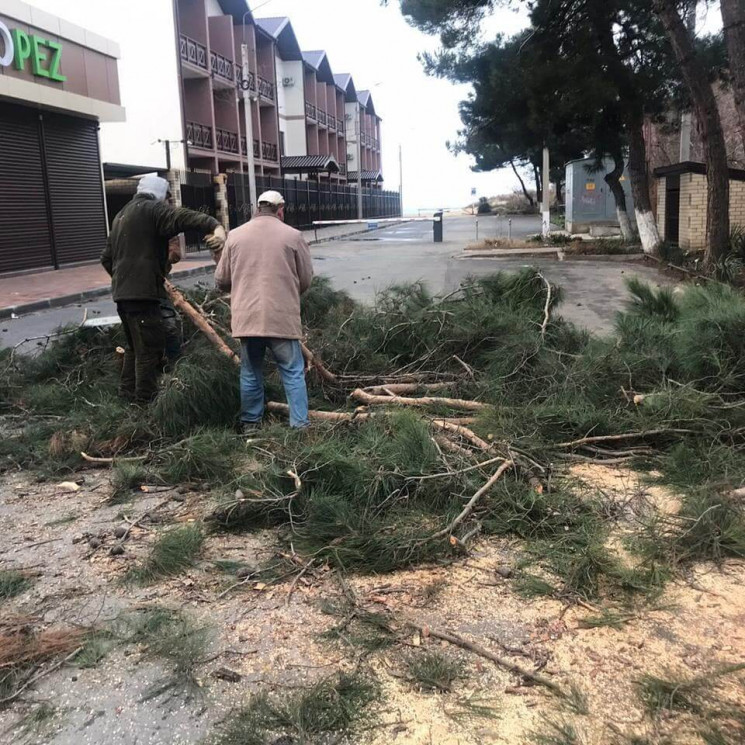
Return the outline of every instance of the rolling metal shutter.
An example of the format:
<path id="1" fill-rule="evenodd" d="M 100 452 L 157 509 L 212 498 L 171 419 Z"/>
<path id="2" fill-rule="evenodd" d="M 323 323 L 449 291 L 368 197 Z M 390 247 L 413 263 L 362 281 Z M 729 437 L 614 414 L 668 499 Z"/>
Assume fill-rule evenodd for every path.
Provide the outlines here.
<path id="1" fill-rule="evenodd" d="M 43 113 L 43 141 L 46 159 L 54 238 L 57 260 L 60 265 L 98 259 L 105 245 L 107 236 L 96 122 L 55 114 Z"/>
<path id="2" fill-rule="evenodd" d="M 40 122 L 38 112 L 16 105 L 0 103 L 0 273 L 15 270 L 49 267 L 53 266 L 53 253 L 44 175 L 43 160 L 39 142 L 40 132 Z"/>

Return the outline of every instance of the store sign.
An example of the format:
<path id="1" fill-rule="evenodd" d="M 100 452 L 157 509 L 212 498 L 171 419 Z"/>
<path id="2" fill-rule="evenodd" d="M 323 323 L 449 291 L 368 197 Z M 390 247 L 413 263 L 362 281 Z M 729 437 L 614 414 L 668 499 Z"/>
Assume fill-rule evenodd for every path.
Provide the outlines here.
<path id="1" fill-rule="evenodd" d="M 62 47 L 59 43 L 47 40 L 33 34 L 29 34 L 19 29 L 10 30 L 4 23 L 0 22 L 0 66 L 8 67 L 12 65 L 18 70 L 30 70 L 34 76 L 45 78 L 58 82 L 63 82 L 67 79 L 60 71 L 60 66 Z"/>

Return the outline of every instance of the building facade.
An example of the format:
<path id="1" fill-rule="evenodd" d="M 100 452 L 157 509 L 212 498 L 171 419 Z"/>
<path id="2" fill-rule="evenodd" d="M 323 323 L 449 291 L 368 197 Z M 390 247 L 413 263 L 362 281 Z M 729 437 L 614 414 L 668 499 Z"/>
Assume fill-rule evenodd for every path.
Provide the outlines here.
<path id="1" fill-rule="evenodd" d="M 175 25 L 178 38 L 180 85 L 183 104 L 185 161 L 187 169 L 208 171 L 214 174 L 244 171 L 248 165 L 248 146 L 252 151 L 257 175 L 324 181 L 340 184 L 357 182 L 358 157 L 361 162 L 363 186 L 380 188 L 382 177 L 380 141 L 381 118 L 376 114 L 369 91 L 356 92 L 351 75 L 334 73 L 325 50 L 303 51 L 288 17 L 255 18 L 244 0 L 175 0 Z M 248 90 L 253 138 L 249 144 L 245 124 L 243 90 Z M 247 78 L 243 77 L 242 45 L 248 47 Z"/>
<path id="2" fill-rule="evenodd" d="M 119 49 L 116 43 L 22 2 L 14 0 L 0 6 L 0 272 L 61 267 L 98 258 L 107 236 L 105 203 L 98 137 L 99 122 L 123 122 L 126 113 L 120 103 L 117 63 Z"/>

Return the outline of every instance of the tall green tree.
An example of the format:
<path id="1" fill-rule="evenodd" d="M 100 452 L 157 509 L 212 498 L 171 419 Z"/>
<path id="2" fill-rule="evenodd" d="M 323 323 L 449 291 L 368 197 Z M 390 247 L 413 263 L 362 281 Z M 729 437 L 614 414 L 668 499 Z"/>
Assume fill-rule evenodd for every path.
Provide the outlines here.
<path id="1" fill-rule="evenodd" d="M 726 42 L 729 67 L 737 114 L 741 140 L 745 148 L 745 0 L 720 0 L 724 37 Z"/>
<path id="2" fill-rule="evenodd" d="M 681 17 L 675 0 L 653 0 L 655 11 L 661 20 L 672 46 L 673 52 L 691 97 L 702 141 L 707 169 L 707 195 L 706 246 L 705 263 L 711 270 L 729 250 L 730 236 L 729 203 L 729 169 L 726 146 L 718 108 L 709 77 L 701 55 L 697 52 L 694 38 Z"/>

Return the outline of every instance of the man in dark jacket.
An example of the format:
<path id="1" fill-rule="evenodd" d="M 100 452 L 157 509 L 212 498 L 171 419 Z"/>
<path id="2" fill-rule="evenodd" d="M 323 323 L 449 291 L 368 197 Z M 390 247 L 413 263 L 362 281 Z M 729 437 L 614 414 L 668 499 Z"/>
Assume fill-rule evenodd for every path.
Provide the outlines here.
<path id="1" fill-rule="evenodd" d="M 141 404 L 150 403 L 157 391 L 157 382 L 165 346 L 165 333 L 159 302 L 167 296 L 163 282 L 168 268 L 169 240 L 180 233 L 192 230 L 208 236 L 205 241 L 211 250 L 220 251 L 225 239 L 225 231 L 216 219 L 203 213 L 183 208 L 175 208 L 167 204 L 168 181 L 153 175 L 141 178 L 135 197 L 115 217 L 107 244 L 101 256 L 101 263 L 112 278 L 112 294 L 122 321 L 127 343 L 119 387 L 120 396 Z"/>

